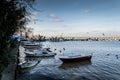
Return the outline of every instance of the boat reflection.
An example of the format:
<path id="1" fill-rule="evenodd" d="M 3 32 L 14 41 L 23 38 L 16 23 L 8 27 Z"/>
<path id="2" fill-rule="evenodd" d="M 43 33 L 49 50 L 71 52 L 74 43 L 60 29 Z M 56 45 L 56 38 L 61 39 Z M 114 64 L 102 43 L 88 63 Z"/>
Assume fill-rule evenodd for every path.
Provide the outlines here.
<path id="1" fill-rule="evenodd" d="M 74 68 L 78 68 L 83 66 L 87 66 L 92 64 L 92 62 L 88 60 L 88 61 L 77 62 L 71 63 L 62 63 L 61 66 L 58 67 L 62 69 Z"/>

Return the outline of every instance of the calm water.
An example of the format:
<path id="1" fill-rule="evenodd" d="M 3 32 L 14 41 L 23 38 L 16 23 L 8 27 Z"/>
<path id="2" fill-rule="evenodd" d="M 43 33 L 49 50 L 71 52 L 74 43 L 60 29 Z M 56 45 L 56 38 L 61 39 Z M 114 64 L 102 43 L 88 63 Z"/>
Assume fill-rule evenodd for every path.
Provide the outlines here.
<path id="1" fill-rule="evenodd" d="M 120 42 L 114 41 L 109 42 L 105 41 L 72 41 L 69 41 L 65 42 L 44 42 L 44 47 L 49 47 L 54 51 L 54 49 L 58 49 L 54 52 L 58 52 L 56 53 L 58 54 L 54 57 L 46 58 L 36 58 L 40 60 L 42 61 L 34 68 L 21 74 L 18 78 L 17 80 L 40 80 L 41 75 L 45 76 L 58 80 L 120 80 Z M 76 55 L 80 54 L 85 55 L 91 54 L 92 53 L 93 55 L 92 59 L 91 61 L 81 62 L 71 63 L 67 64 L 63 64 L 59 59 L 59 55 Z M 61 49 L 62 53 L 60 53 L 60 51 Z M 65 48 L 65 51 L 62 49 Z"/>

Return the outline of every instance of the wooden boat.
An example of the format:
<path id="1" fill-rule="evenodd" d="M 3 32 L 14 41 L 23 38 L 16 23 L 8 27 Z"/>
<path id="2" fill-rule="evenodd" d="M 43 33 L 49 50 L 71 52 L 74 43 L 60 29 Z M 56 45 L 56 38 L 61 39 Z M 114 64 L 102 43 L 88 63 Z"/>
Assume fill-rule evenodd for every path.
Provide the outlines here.
<path id="1" fill-rule="evenodd" d="M 59 57 L 62 62 L 71 62 L 84 61 L 91 60 L 92 56 L 92 55 L 85 56 L 77 55 L 75 56 L 63 56 Z"/>
<path id="2" fill-rule="evenodd" d="M 40 46 L 40 44 L 34 43 L 28 43 L 23 45 L 25 46 L 23 47 L 33 47 Z"/>
<path id="3" fill-rule="evenodd" d="M 31 48 L 38 47 L 42 47 L 42 44 L 36 42 L 26 41 L 27 42 L 23 42 L 23 46 L 26 48 Z"/>
<path id="4" fill-rule="evenodd" d="M 25 62 L 21 64 L 19 64 L 21 70 L 22 69 L 27 69 L 35 66 L 41 61 L 27 61 L 29 62 Z"/>
<path id="5" fill-rule="evenodd" d="M 27 51 L 23 52 L 26 54 L 26 57 L 51 57 L 57 55 L 53 52 L 51 52 L 44 50 L 35 50 L 31 51 Z"/>

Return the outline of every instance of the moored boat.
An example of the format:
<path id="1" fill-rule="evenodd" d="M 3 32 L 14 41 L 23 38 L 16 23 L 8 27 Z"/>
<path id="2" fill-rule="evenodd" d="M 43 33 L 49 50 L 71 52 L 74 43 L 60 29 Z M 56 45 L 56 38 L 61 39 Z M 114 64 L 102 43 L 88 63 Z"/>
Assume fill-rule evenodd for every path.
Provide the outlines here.
<path id="1" fill-rule="evenodd" d="M 71 62 L 84 61 L 91 60 L 92 56 L 92 55 L 85 56 L 77 55 L 75 56 L 61 56 L 59 57 L 62 62 Z"/>
<path id="2" fill-rule="evenodd" d="M 21 64 L 19 64 L 20 68 L 21 69 L 25 69 L 33 67 L 37 65 L 40 61 L 27 61 L 29 62 L 25 62 Z"/>
<path id="3" fill-rule="evenodd" d="M 21 42 L 25 49 L 26 48 L 31 48 L 38 47 L 42 47 L 42 44 L 37 42 L 29 41 L 25 41 Z"/>
<path id="4" fill-rule="evenodd" d="M 40 47 L 41 45 L 37 43 L 27 43 L 29 44 L 24 44 L 24 47 L 27 48 L 36 47 Z"/>
<path id="5" fill-rule="evenodd" d="M 34 50 L 32 51 L 25 51 L 26 56 L 29 57 L 51 57 L 57 55 L 53 52 L 51 52 L 44 50 Z"/>

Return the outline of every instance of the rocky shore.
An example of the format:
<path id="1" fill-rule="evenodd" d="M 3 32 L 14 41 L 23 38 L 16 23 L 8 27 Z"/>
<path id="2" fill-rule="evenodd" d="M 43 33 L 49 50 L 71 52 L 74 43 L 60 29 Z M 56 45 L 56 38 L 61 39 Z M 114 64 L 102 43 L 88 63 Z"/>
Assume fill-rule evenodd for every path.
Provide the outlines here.
<path id="1" fill-rule="evenodd" d="M 13 49 L 10 54 L 10 62 L 8 66 L 2 73 L 2 75 L 1 80 L 15 80 L 16 76 L 16 72 L 17 62 L 18 48 L 19 47 L 17 47 Z"/>
<path id="2" fill-rule="evenodd" d="M 24 79 L 25 78 L 20 75 L 22 74 L 19 74 L 19 68 L 18 70 L 17 65 L 19 60 L 18 59 L 19 53 L 17 52 L 19 52 L 18 48 L 20 47 L 18 46 L 16 47 L 11 51 L 10 56 L 10 63 L 9 63 L 7 68 L 6 66 L 6 69 L 2 72 L 1 79 L 2 80 L 26 80 L 26 78 Z M 39 78 L 39 80 L 57 80 L 43 75 L 40 75 Z M 28 78 L 29 80 L 29 77 Z M 37 80 L 38 80 L 38 79 L 37 78 Z"/>

